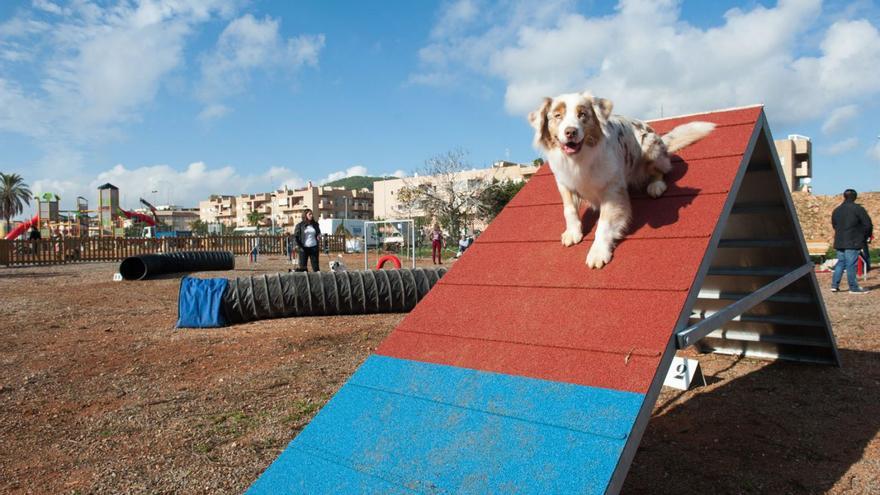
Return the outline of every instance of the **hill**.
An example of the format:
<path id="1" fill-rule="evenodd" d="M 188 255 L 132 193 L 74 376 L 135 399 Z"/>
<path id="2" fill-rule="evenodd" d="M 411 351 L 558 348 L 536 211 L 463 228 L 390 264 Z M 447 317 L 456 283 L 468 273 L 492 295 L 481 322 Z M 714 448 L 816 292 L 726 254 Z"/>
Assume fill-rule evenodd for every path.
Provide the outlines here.
<path id="1" fill-rule="evenodd" d="M 806 240 L 820 240 L 832 242 L 834 233 L 831 224 L 831 213 L 842 201 L 842 195 L 814 195 L 803 192 L 794 192 L 792 195 L 802 229 Z M 867 192 L 859 194 L 856 202 L 864 207 L 870 216 L 875 226 L 875 235 L 880 235 L 880 192 Z"/>
<path id="2" fill-rule="evenodd" d="M 391 176 L 381 177 L 359 176 L 352 176 L 323 184 L 324 186 L 343 187 L 350 189 L 361 189 L 365 188 L 373 191 L 373 183 L 377 181 L 389 179 L 394 179 L 395 177 Z"/>

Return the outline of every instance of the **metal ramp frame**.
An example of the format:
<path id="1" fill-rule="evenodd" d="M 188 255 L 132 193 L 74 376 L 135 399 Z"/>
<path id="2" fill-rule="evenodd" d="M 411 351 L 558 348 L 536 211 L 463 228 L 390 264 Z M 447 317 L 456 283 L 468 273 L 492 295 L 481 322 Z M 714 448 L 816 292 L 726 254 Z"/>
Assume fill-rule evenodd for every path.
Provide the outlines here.
<path id="1" fill-rule="evenodd" d="M 838 365 L 837 349 L 790 198 L 784 187 L 763 108 L 755 106 L 651 122 L 660 134 L 688 121 L 707 120 L 717 124 L 714 133 L 675 156 L 666 194 L 657 200 L 633 193 L 634 215 L 630 234 L 619 245 L 611 264 L 599 271 L 585 268 L 584 259 L 595 228 L 596 214 L 584 211 L 585 242 L 563 249 L 558 237 L 563 228 L 560 198 L 548 166 L 540 170 L 435 287 L 400 324 L 249 489 L 248 493 L 619 493 L 677 349 L 696 344 L 704 350 Z"/>
<path id="2" fill-rule="evenodd" d="M 791 196 L 787 191 L 769 127 L 763 112 L 756 126 L 756 135 L 746 155 L 748 159 L 732 190 L 718 229 L 720 237 L 707 252 L 708 266 L 702 267 L 698 278 L 699 292 L 692 294 L 690 326 L 676 333 L 679 349 L 696 344 L 700 350 L 768 359 L 780 359 L 840 365 L 835 341 Z"/>

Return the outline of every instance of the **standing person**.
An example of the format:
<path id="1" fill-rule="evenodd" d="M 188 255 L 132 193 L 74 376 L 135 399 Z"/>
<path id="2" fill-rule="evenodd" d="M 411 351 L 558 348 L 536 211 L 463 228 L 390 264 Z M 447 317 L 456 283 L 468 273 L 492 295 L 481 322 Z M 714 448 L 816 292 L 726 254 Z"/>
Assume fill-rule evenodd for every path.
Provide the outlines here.
<path id="1" fill-rule="evenodd" d="M 293 237 L 298 251 L 299 265 L 299 271 L 306 271 L 307 258 L 311 260 L 312 271 L 316 272 L 320 271 L 318 259 L 319 252 L 318 239 L 320 239 L 321 233 L 318 222 L 314 220 L 312 209 L 305 209 L 302 214 L 302 220 L 296 225 Z"/>
<path id="2" fill-rule="evenodd" d="M 443 234 L 438 223 L 435 223 L 432 231 L 429 235 L 431 240 L 432 246 L 432 262 L 435 264 L 442 264 L 441 254 L 443 245 Z"/>
<path id="3" fill-rule="evenodd" d="M 254 237 L 253 242 L 253 246 L 249 254 L 249 261 L 253 263 L 253 264 L 257 264 L 260 245 L 260 241 L 259 237 Z"/>
<path id="4" fill-rule="evenodd" d="M 286 250 L 289 264 L 294 264 L 294 251 L 295 253 L 294 245 L 293 236 L 286 236 Z"/>
<path id="5" fill-rule="evenodd" d="M 34 254 L 40 254 L 40 241 L 42 237 L 41 232 L 37 227 L 37 226 L 32 224 L 28 234 L 28 238 L 31 242 L 31 252 Z"/>
<path id="6" fill-rule="evenodd" d="M 61 253 L 63 247 L 61 230 L 60 226 L 56 225 L 55 228 L 50 231 L 51 232 L 50 237 L 53 241 L 52 245 L 56 254 Z"/>
<path id="7" fill-rule="evenodd" d="M 844 270 L 847 274 L 847 280 L 850 293 L 861 294 L 868 291 L 858 286 L 856 269 L 859 253 L 872 233 L 873 227 L 870 217 L 862 206 L 855 203 L 857 196 L 856 190 L 848 189 L 843 193 L 844 202 L 835 209 L 832 214 L 832 225 L 835 231 L 834 246 L 837 253 L 837 263 L 834 268 L 831 291 L 838 292 Z"/>

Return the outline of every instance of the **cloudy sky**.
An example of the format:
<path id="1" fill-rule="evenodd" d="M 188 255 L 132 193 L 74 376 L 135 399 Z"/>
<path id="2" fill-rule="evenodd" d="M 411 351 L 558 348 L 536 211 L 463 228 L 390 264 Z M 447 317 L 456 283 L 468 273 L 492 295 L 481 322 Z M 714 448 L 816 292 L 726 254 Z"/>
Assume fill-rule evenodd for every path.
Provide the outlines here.
<path id="1" fill-rule="evenodd" d="M 189 206 L 213 193 L 237 194 L 355 175 L 409 174 L 421 168 L 427 158 L 455 149 L 464 149 L 472 166 L 482 167 L 500 159 L 525 162 L 537 157 L 525 117 L 545 95 L 585 89 L 615 101 L 615 112 L 645 119 L 760 103 L 765 104 L 774 137 L 795 133 L 812 137 L 814 149 L 814 191 L 831 194 L 850 186 L 863 191 L 880 189 L 880 5 L 870 0 L 838 1 L 801 0 L 721 2 L 660 0 L 586 1 L 548 0 L 480 1 L 293 2 L 261 0 L 5 0 L 0 3 L 0 171 L 20 173 L 36 192 L 60 193 L 63 207 L 72 207 L 77 194 L 94 201 L 96 185 L 110 181 L 121 188 L 124 206 L 133 206 L 139 196 Z"/>

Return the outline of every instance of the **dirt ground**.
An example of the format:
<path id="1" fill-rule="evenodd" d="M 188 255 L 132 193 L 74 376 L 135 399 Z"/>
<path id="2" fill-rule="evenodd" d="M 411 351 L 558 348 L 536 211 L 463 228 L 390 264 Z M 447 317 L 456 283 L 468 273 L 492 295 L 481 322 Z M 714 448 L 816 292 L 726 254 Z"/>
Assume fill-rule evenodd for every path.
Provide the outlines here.
<path id="1" fill-rule="evenodd" d="M 117 265 L 106 263 L 26 268 L 0 269 L 0 493 L 242 493 L 404 316 L 384 315 L 268 320 L 223 329 L 175 330 L 178 275 L 142 282 L 112 282 Z M 709 385 L 686 392 L 663 390 L 626 482 L 623 493 L 793 493 L 880 494 L 880 274 L 864 285 L 875 290 L 867 295 L 830 294 L 828 274 L 818 274 L 844 365 L 840 368 L 762 361 L 719 355 L 698 355 Z M 236 271 L 207 273 L 200 276 L 234 276 L 287 270 L 283 259 L 275 257 L 251 266 L 241 257 Z M 349 268 L 363 267 L 362 257 L 346 257 Z"/>

